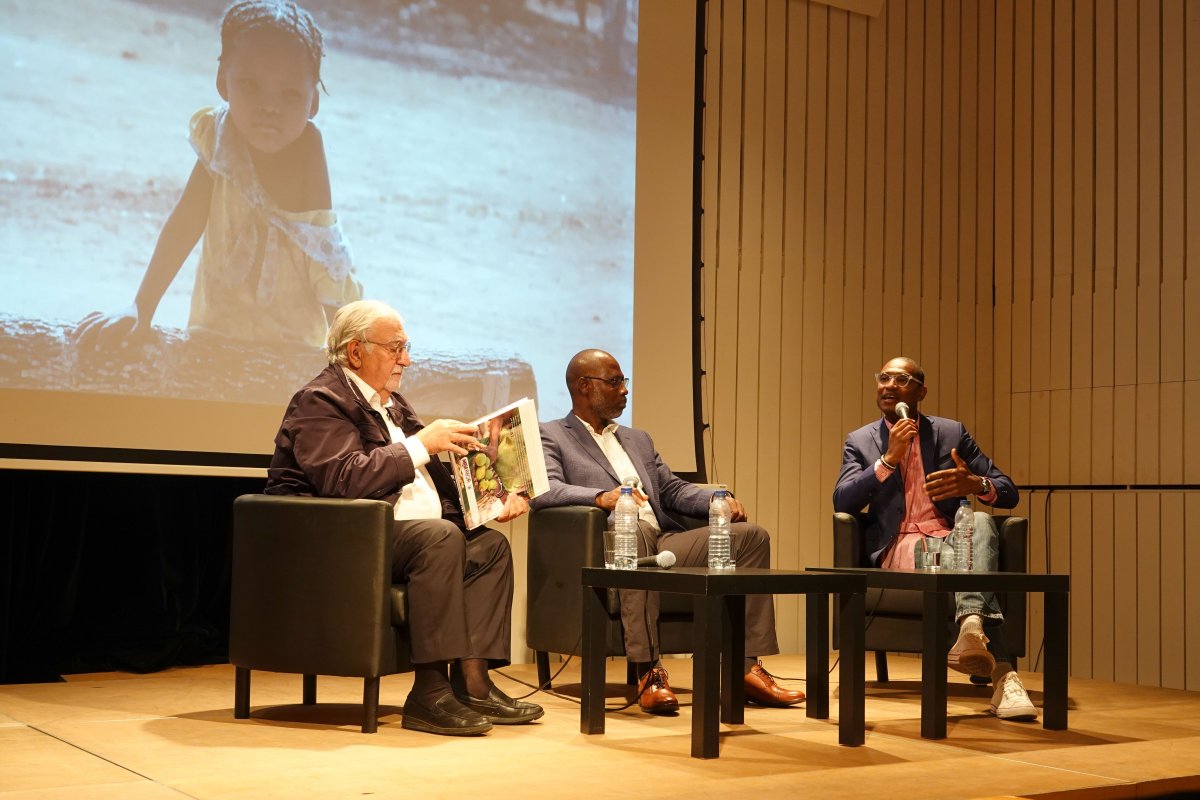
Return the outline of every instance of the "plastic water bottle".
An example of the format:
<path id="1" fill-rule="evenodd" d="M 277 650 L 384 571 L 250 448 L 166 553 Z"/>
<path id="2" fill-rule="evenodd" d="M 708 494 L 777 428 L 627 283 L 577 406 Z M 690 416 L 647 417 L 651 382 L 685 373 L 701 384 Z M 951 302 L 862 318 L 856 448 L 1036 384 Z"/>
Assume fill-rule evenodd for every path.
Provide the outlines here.
<path id="1" fill-rule="evenodd" d="M 952 535 L 952 546 L 954 557 L 954 564 L 951 568 L 963 571 L 971 571 L 973 567 L 973 543 L 974 513 L 970 500 L 962 499 L 955 516 L 954 527 Z"/>
<path id="2" fill-rule="evenodd" d="M 638 508 L 630 486 L 622 486 L 614 514 L 614 568 L 624 570 L 635 570 L 637 566 L 637 548 Z"/>
<path id="3" fill-rule="evenodd" d="M 730 518 L 731 514 L 726 490 L 717 490 L 710 501 L 709 516 L 708 563 L 709 569 L 733 569 L 731 558 Z"/>

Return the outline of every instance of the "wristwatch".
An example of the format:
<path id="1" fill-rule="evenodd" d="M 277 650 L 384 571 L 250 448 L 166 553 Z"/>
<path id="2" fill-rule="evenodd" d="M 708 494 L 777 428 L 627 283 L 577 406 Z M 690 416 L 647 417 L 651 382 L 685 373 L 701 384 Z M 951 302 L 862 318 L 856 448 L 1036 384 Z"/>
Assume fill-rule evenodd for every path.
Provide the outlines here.
<path id="1" fill-rule="evenodd" d="M 981 496 L 990 494 L 994 488 L 992 482 L 985 476 L 980 476 L 981 484 L 981 488 L 977 495 Z"/>

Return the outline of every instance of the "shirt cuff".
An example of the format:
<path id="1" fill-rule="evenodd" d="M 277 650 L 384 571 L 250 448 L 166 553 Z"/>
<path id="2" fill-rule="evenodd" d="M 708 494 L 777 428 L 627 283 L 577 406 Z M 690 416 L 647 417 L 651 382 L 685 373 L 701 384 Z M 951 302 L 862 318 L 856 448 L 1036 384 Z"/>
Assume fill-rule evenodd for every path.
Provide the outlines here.
<path id="1" fill-rule="evenodd" d="M 986 504 L 991 505 L 998 499 L 999 493 L 993 481 L 991 491 L 986 494 L 978 495 L 977 496 L 980 501 Z"/>
<path id="2" fill-rule="evenodd" d="M 877 459 L 874 466 L 874 474 L 881 483 L 887 480 L 895 471 L 894 469 L 889 469 L 884 465 L 880 459 Z"/>
<path id="3" fill-rule="evenodd" d="M 414 435 L 406 438 L 402 440 L 402 444 L 408 452 L 413 464 L 414 469 L 422 467 L 428 464 L 431 460 L 429 453 L 421 441 Z"/>

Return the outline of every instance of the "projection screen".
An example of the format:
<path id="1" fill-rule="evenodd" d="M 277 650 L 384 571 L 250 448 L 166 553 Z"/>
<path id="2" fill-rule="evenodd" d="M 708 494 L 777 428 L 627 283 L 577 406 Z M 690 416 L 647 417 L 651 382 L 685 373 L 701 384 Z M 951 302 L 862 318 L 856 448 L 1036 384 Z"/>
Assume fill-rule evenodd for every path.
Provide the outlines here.
<path id="1" fill-rule="evenodd" d="M 386 300 L 404 314 L 414 362 L 402 388 L 423 417 L 471 419 L 524 395 L 536 398 L 542 419 L 560 417 L 570 406 L 562 376 L 567 358 L 585 346 L 607 348 L 634 374 L 634 290 L 655 292 L 656 313 L 638 315 L 637 334 L 655 342 L 645 359 L 654 372 L 644 387 L 641 353 L 631 402 L 641 422 L 686 418 L 681 470 L 690 467 L 690 191 L 695 3 L 672 1 L 639 8 L 637 0 L 309 0 L 303 3 L 325 35 L 320 106 L 312 120 L 323 140 L 333 212 L 345 238 L 350 280 L 364 297 Z M 270 236 L 239 248 L 204 267 L 238 302 L 227 307 L 198 292 L 196 279 L 203 243 L 194 247 L 163 293 L 144 336 L 76 337 L 86 319 L 116 319 L 134 301 L 163 228 L 205 146 L 188 124 L 201 109 L 222 109 L 216 78 L 224 0 L 79 0 L 63 4 L 7 2 L 0 47 L 12 76 L 0 93 L 7 134 L 0 146 L 0 254 L 0 461 L 2 466 L 261 475 L 286 399 L 326 363 L 319 342 L 301 323 L 323 304 L 278 282 Z M 650 140 L 673 151 L 652 167 L 637 142 L 654 116 Z M 655 263 L 649 283 L 634 274 L 635 216 L 642 250 Z M 666 108 L 640 109 L 642 95 L 684 99 Z M 639 186 L 635 213 L 635 165 L 660 188 Z M 653 55 L 651 85 L 637 70 L 646 53 Z M 324 263 L 321 286 L 346 277 Z M 660 181 L 686 181 L 663 196 Z M 661 42 L 639 41 L 648 28 Z"/>

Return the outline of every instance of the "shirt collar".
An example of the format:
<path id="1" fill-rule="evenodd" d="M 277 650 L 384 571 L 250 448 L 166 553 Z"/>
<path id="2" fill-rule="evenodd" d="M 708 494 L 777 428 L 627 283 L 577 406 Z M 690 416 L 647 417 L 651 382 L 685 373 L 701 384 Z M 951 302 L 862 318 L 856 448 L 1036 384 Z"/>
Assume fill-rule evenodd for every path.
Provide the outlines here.
<path id="1" fill-rule="evenodd" d="M 390 394 L 384 397 L 354 372 L 343 366 L 342 369 L 354 385 L 355 384 L 366 399 L 371 407 L 381 411 L 386 408 L 390 408 L 393 403 Z"/>
<path id="2" fill-rule="evenodd" d="M 598 434 L 588 422 L 575 415 L 576 417 L 592 435 L 601 435 L 612 432 L 615 434 L 615 430 L 619 427 L 615 421 L 611 422 L 606 426 Z"/>

